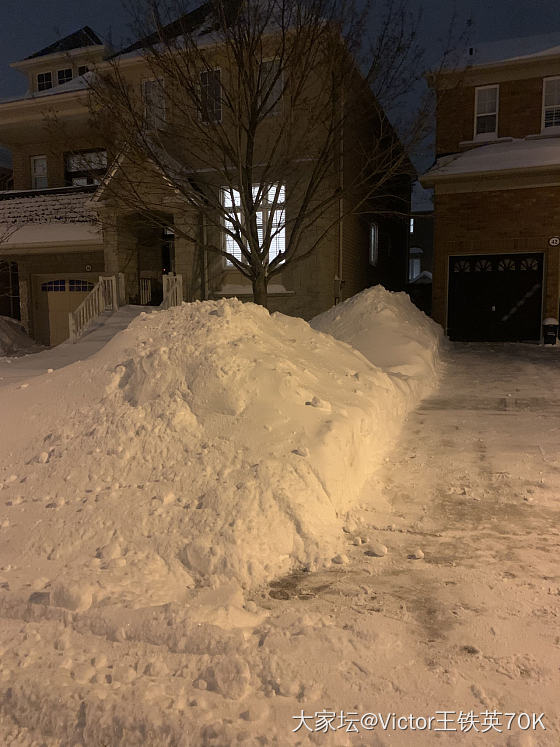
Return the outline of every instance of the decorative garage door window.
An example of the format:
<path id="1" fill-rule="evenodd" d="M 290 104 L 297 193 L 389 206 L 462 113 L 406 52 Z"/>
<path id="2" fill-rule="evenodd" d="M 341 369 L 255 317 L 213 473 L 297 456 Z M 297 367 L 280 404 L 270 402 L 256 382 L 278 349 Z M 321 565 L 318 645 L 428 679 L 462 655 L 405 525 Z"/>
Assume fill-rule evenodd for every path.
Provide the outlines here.
<path id="1" fill-rule="evenodd" d="M 516 267 L 514 260 L 510 258 L 507 258 L 498 260 L 498 271 L 515 271 Z"/>
<path id="2" fill-rule="evenodd" d="M 469 260 L 459 260 L 454 263 L 453 267 L 453 271 L 457 273 L 462 272 L 470 272 L 471 266 Z"/>
<path id="3" fill-rule="evenodd" d="M 78 292 L 90 292 L 94 286 L 91 282 L 83 280 L 75 279 L 69 279 L 69 291 Z"/>
<path id="4" fill-rule="evenodd" d="M 91 282 L 79 279 L 58 279 L 46 282 L 41 285 L 41 290 L 48 292 L 63 292 L 67 291 L 74 292 L 84 292 L 88 293 L 92 290 L 94 286 Z"/>
<path id="5" fill-rule="evenodd" d="M 66 289 L 66 282 L 63 278 L 62 280 L 53 280 L 43 283 L 41 287 L 41 291 L 54 292 L 64 292 Z"/>
<path id="6" fill-rule="evenodd" d="M 523 271 L 538 271 L 539 267 L 538 259 L 533 258 L 529 258 L 527 259 L 523 259 L 521 260 L 519 269 Z"/>
<path id="7" fill-rule="evenodd" d="M 474 271 L 479 272 L 488 272 L 492 271 L 492 264 L 490 260 L 484 259 L 480 259 L 475 261 L 474 267 Z"/>

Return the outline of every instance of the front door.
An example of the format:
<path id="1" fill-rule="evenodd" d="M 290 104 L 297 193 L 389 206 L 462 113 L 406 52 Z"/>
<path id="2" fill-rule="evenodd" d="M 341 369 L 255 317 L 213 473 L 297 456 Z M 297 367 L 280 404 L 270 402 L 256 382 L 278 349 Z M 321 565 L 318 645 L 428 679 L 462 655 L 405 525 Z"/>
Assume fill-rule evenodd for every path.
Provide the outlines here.
<path id="1" fill-rule="evenodd" d="M 541 332 L 543 273 L 543 253 L 538 253 L 469 255 L 449 257 L 448 310 L 448 334 L 451 339 L 481 341 L 539 341 Z"/>

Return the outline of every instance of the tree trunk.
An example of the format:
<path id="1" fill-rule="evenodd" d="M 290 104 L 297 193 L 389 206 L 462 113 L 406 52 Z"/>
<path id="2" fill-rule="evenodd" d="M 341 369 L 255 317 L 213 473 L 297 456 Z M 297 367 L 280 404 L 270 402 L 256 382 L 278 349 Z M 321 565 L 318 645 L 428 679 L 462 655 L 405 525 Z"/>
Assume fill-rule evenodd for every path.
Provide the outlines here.
<path id="1" fill-rule="evenodd" d="M 261 305 L 267 308 L 268 297 L 267 290 L 267 277 L 263 274 L 257 276 L 252 279 L 253 295 L 254 303 Z"/>

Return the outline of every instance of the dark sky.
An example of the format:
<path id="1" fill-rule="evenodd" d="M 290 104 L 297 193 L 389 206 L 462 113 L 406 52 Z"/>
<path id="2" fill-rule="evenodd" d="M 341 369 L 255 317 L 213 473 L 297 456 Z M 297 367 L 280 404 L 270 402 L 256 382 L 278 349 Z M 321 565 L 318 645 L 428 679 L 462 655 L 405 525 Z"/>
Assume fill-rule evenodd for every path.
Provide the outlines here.
<path id="1" fill-rule="evenodd" d="M 85 25 L 89 25 L 104 38 L 111 34 L 114 45 L 130 37 L 129 17 L 119 0 L 87 0 L 81 3 L 74 0 L 0 0 L 0 99 L 22 92 L 25 87 L 24 77 L 7 67 L 10 62 L 21 59 Z M 454 7 L 458 8 L 458 26 L 463 26 L 469 16 L 473 21 L 472 37 L 477 42 L 556 31 L 560 31 L 560 0 L 455 0 L 408 0 L 408 6 L 413 11 L 423 8 L 421 38 L 437 60 L 438 40 L 445 32 Z"/>

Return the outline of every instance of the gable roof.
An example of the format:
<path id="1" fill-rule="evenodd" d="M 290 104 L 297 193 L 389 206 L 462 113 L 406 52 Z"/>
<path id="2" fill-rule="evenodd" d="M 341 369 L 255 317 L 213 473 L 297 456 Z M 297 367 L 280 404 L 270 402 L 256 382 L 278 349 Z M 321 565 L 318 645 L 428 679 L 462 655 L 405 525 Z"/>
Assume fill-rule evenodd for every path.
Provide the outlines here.
<path id="1" fill-rule="evenodd" d="M 103 45 L 102 41 L 88 25 L 82 28 L 29 56 L 24 59 L 28 60 L 60 52 L 64 52 L 80 48 L 92 46 Z"/>
<path id="2" fill-rule="evenodd" d="M 161 29 L 155 31 L 143 37 L 115 54 L 114 57 L 151 47 L 160 42 L 162 38 L 172 40 L 184 34 L 191 34 L 198 31 L 202 34 L 214 31 L 219 27 L 219 23 L 215 20 L 214 11 L 214 4 L 209 0 L 193 10 L 166 24 L 162 23 Z M 225 20 L 228 24 L 232 21 L 240 6 L 242 0 L 223 0 L 223 8 L 225 15 Z"/>

